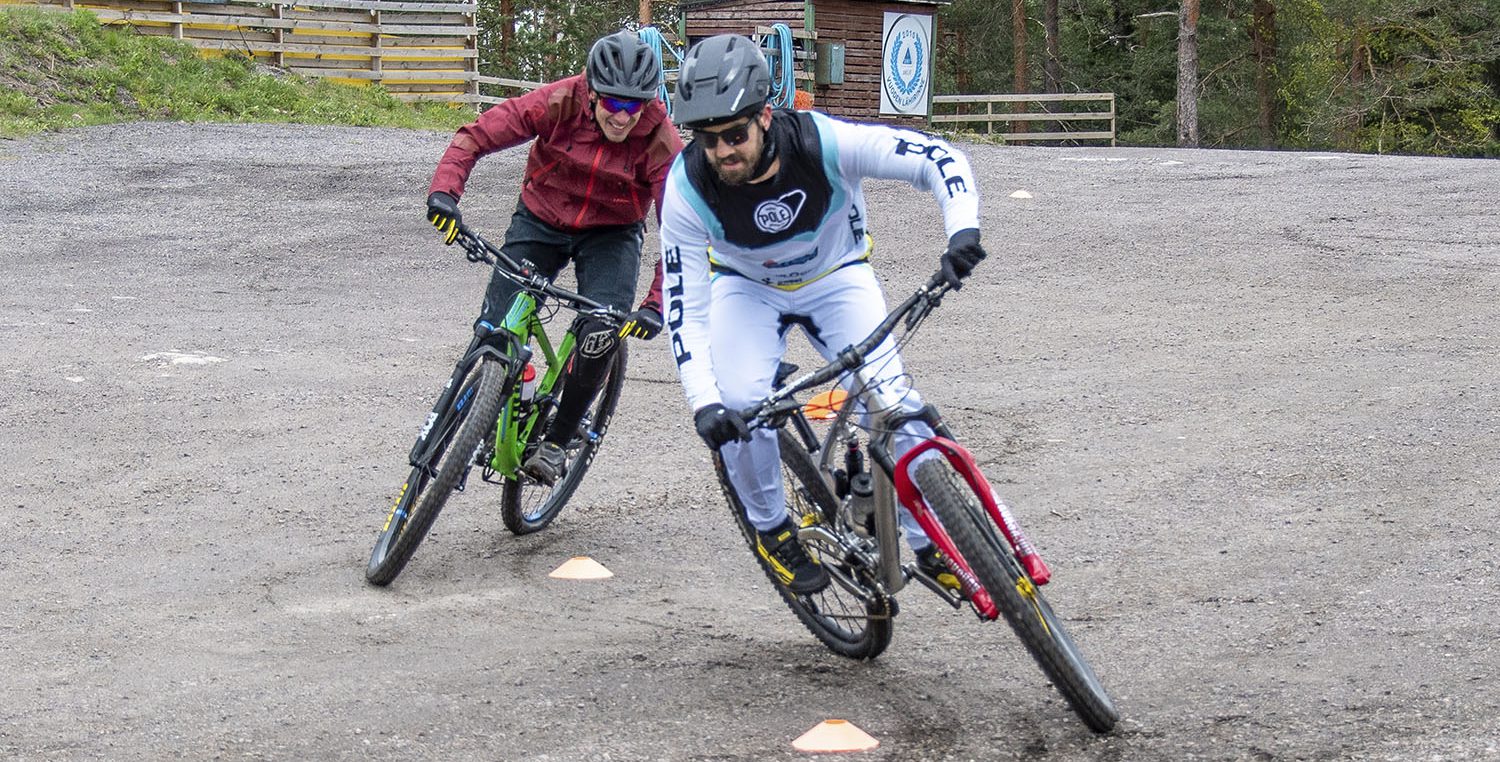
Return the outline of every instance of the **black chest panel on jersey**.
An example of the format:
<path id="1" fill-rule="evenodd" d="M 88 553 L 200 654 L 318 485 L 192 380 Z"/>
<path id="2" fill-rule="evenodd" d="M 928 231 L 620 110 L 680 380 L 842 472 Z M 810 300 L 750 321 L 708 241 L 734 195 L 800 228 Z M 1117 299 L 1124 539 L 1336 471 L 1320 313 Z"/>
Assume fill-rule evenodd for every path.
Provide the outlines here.
<path id="1" fill-rule="evenodd" d="M 800 234 L 816 231 L 829 211 L 832 186 L 824 170 L 822 150 L 816 125 L 810 115 L 791 111 L 774 111 L 770 131 L 779 151 L 780 165 L 776 174 L 765 182 L 733 186 L 723 185 L 710 165 L 702 148 L 696 141 L 686 149 L 685 164 L 689 180 L 722 225 L 725 239 L 733 245 L 744 248 L 759 248 L 784 241 Z"/>

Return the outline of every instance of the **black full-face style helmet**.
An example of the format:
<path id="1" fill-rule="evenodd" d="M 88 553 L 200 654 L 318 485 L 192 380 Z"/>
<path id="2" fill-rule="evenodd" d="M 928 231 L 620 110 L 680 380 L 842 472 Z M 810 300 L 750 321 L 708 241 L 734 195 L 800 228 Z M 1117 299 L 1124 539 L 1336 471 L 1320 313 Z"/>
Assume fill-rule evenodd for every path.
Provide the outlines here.
<path id="1" fill-rule="evenodd" d="M 626 30 L 599 39 L 592 47 L 588 56 L 586 69 L 588 85 L 597 93 L 623 99 L 650 100 L 656 97 L 661 80 L 661 66 L 651 48 L 634 33 Z"/>
<path id="2" fill-rule="evenodd" d="M 673 119 L 681 126 L 696 129 L 728 121 L 757 112 L 764 106 L 769 96 L 770 84 L 769 67 L 763 54 L 751 40 L 740 35 L 724 34 L 702 40 L 690 49 L 681 65 L 673 109 Z"/>

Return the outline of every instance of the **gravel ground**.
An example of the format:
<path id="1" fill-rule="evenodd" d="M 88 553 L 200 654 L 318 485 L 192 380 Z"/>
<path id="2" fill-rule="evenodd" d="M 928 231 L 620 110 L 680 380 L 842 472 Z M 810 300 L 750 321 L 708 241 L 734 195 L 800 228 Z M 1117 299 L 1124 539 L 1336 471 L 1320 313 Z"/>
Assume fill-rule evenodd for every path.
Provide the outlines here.
<path id="1" fill-rule="evenodd" d="M 635 345 L 623 405 L 583 490 L 548 531 L 517 539 L 501 526 L 495 487 L 457 495 L 405 573 L 387 590 L 366 586 L 361 573 L 376 532 L 405 472 L 405 453 L 466 338 L 486 275 L 437 243 L 421 217 L 426 180 L 449 136 L 423 132 L 312 127 L 131 124 L 0 142 L 0 430 L 9 519 L 0 606 L 0 756 L 28 759 L 157 758 L 620 760 L 799 760 L 790 741 L 825 718 L 849 719 L 881 741 L 869 760 L 1500 759 L 1496 496 L 1500 326 L 1500 162 L 1297 153 L 968 146 L 982 182 L 989 262 L 931 320 L 906 352 L 907 366 L 1010 500 L 1056 572 L 1048 592 L 1116 699 L 1124 717 L 1114 734 L 1094 737 L 1072 716 L 1008 632 L 913 589 L 903 592 L 894 645 L 874 663 L 850 663 L 823 650 L 781 605 L 736 536 L 662 342 Z M 902 297 L 934 270 L 942 236 L 932 200 L 899 185 L 868 185 L 879 267 L 891 296 Z M 485 159 L 465 201 L 466 219 L 498 236 L 514 202 L 523 151 Z M 598 583 L 553 580 L 546 574 L 572 555 L 591 555 L 617 574 Z"/>

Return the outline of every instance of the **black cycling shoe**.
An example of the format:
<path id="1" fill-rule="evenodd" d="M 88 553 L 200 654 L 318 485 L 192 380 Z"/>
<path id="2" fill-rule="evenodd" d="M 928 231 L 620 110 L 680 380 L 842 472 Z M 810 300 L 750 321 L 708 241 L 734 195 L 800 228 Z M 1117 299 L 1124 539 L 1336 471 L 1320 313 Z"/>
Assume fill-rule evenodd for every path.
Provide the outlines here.
<path id="1" fill-rule="evenodd" d="M 764 559 L 783 586 L 795 593 L 804 595 L 820 592 L 828 587 L 830 578 L 826 570 L 814 559 L 807 554 L 796 535 L 796 528 L 788 518 L 782 524 L 770 531 L 757 531 L 757 552 Z"/>
<path id="2" fill-rule="evenodd" d="M 918 569 L 924 574 L 938 582 L 943 587 L 958 593 L 962 598 L 968 599 L 963 593 L 959 579 L 953 572 L 949 565 L 946 555 L 941 552 L 936 545 L 930 545 L 915 554 Z"/>
<path id="3" fill-rule="evenodd" d="M 523 472 L 545 486 L 551 486 L 564 474 L 566 457 L 564 451 L 560 445 L 547 441 L 543 441 L 521 467 Z"/>

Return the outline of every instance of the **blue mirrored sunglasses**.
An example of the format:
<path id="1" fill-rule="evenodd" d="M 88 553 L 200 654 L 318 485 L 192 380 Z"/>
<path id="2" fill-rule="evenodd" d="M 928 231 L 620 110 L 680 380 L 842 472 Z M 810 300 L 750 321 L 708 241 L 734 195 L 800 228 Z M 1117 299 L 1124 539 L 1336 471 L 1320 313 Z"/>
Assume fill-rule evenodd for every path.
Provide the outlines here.
<path id="1" fill-rule="evenodd" d="M 600 101 L 606 110 L 611 113 L 622 111 L 630 115 L 634 115 L 641 111 L 645 106 L 646 102 L 642 100 L 626 99 L 619 99 L 608 96 L 601 96 Z"/>

